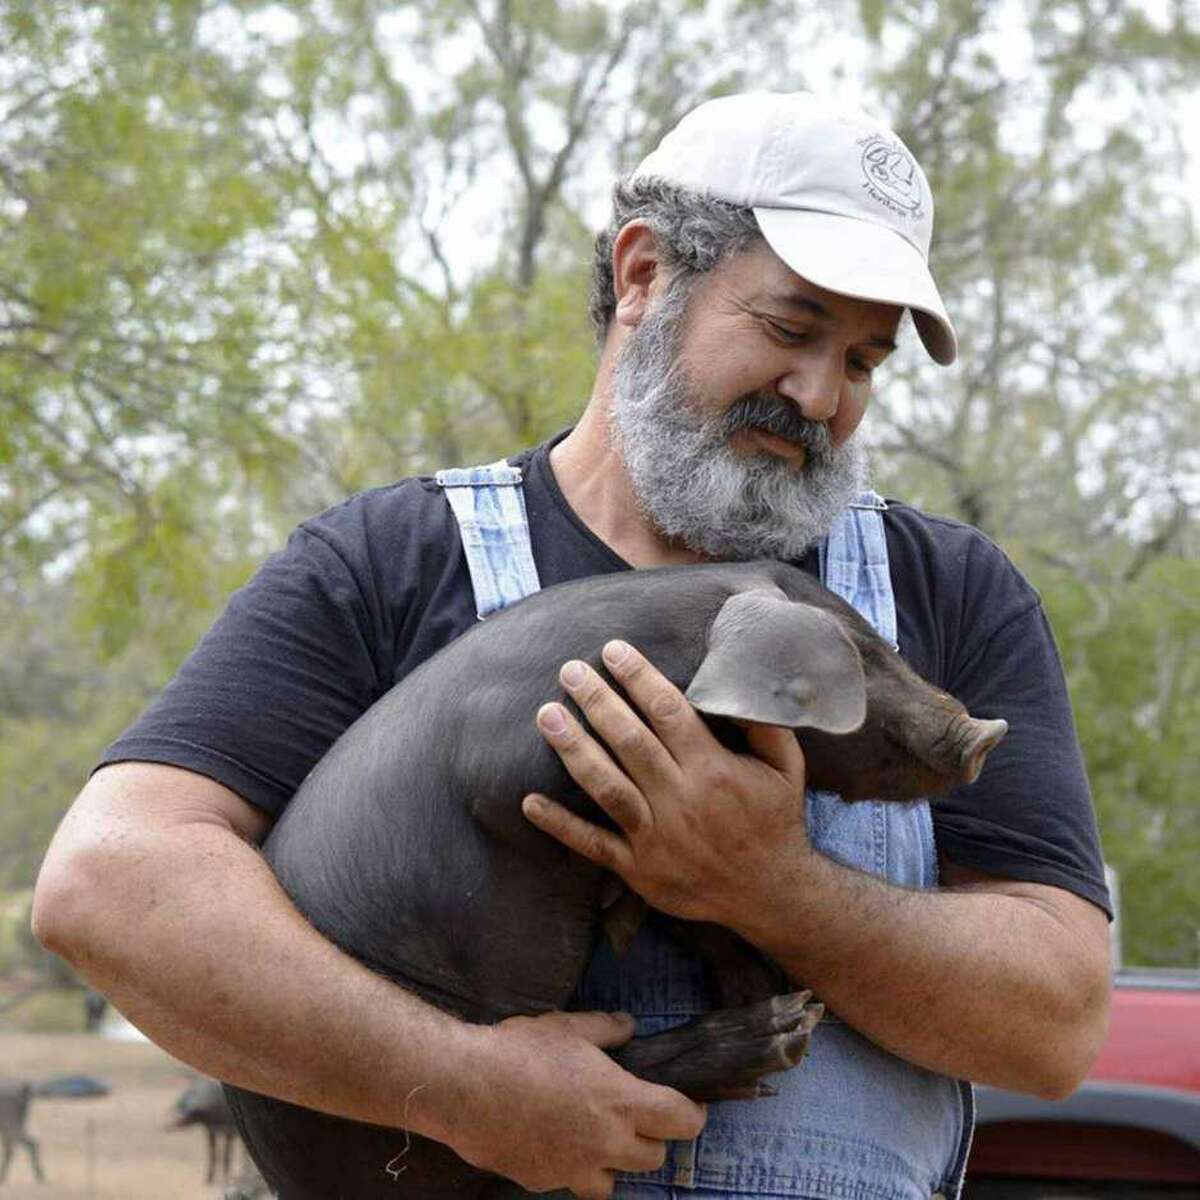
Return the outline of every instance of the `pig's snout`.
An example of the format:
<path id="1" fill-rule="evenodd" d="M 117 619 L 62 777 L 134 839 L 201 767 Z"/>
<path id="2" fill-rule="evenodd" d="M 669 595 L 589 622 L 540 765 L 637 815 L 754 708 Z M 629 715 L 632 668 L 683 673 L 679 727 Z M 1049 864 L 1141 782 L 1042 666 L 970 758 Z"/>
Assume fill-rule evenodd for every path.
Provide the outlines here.
<path id="1" fill-rule="evenodd" d="M 967 717 L 960 753 L 960 781 L 969 785 L 976 780 L 981 772 L 987 756 L 1004 737 L 1008 729 L 1007 721 L 1000 719 L 989 720 Z"/>

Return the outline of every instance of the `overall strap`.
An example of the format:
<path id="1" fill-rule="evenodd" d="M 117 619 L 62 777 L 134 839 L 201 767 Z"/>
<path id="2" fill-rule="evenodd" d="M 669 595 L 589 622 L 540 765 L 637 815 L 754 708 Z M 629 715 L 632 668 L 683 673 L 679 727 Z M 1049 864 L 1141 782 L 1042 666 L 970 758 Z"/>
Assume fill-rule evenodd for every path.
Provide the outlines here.
<path id="1" fill-rule="evenodd" d="M 443 489 L 458 524 L 474 592 L 479 620 L 541 589 L 532 551 L 520 469 L 509 465 L 504 459 L 490 465 L 439 470 L 434 481 Z"/>
<path id="2" fill-rule="evenodd" d="M 897 646 L 897 622 L 882 514 L 888 506 L 881 496 L 868 490 L 847 508 L 818 547 L 822 582 L 831 590 L 853 605 L 893 647 Z"/>
<path id="3" fill-rule="evenodd" d="M 826 586 L 855 606 L 881 636 L 898 649 L 896 614 L 882 514 L 888 506 L 881 496 L 868 490 L 846 509 L 819 548 L 821 577 Z M 956 1080 L 963 1123 L 957 1151 L 935 1195 L 959 1197 L 974 1129 L 975 1108 L 973 1088 L 968 1081 Z M 927 887 L 936 881 L 936 853 L 927 801 L 910 807 L 895 824 L 893 836 L 898 837 L 915 821 L 928 842 L 926 849 Z M 820 794 L 810 794 L 810 807 L 820 798 Z M 892 806 L 888 814 L 895 819 L 899 810 Z M 867 802 L 874 808 L 882 810 L 878 802 Z"/>

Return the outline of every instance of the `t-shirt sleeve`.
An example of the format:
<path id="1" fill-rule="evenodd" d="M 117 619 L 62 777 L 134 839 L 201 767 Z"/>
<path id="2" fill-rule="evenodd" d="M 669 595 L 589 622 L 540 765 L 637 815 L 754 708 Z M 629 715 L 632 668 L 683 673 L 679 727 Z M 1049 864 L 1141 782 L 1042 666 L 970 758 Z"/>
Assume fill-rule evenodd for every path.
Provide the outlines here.
<path id="1" fill-rule="evenodd" d="M 1009 727 L 1006 737 L 989 756 L 979 780 L 936 802 L 933 809 L 938 851 L 953 862 L 1000 876 L 1060 887 L 1087 898 L 1111 914 L 1094 811 L 1062 667 L 1050 628 L 1037 594 L 996 548 L 985 542 L 976 548 L 975 585 L 965 590 L 960 629 L 971 633 L 960 639 L 956 649 L 947 648 L 947 689 L 964 703 L 973 717 L 1006 719 Z"/>
<path id="2" fill-rule="evenodd" d="M 277 815 L 330 744 L 385 690 L 379 653 L 379 617 L 369 600 L 369 576 L 351 566 L 336 539 L 314 524 L 297 528 L 282 551 L 267 560 L 247 585 L 234 594 L 223 613 L 154 702 L 103 755 L 99 765 L 131 760 L 165 763 L 193 770 L 220 782 L 269 814 Z"/>

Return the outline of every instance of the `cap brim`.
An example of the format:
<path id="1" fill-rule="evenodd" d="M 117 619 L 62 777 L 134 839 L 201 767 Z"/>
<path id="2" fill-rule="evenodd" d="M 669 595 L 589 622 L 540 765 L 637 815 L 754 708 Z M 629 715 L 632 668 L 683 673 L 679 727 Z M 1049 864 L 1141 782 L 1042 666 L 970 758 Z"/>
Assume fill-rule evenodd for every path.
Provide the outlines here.
<path id="1" fill-rule="evenodd" d="M 912 310 L 914 324 L 928 353 L 938 364 L 949 365 L 957 356 L 957 337 L 922 253 L 901 235 L 874 222 L 819 211 L 754 207 L 753 212 L 766 241 L 788 267 L 818 287 L 852 297 L 902 306 Z"/>

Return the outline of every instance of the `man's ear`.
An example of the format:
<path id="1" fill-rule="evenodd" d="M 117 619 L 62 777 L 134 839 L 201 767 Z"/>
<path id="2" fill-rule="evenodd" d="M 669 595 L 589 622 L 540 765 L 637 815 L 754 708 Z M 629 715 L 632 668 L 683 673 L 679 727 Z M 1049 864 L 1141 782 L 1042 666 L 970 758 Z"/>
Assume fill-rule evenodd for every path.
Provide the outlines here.
<path id="1" fill-rule="evenodd" d="M 614 241 L 612 252 L 613 282 L 616 301 L 615 318 L 617 323 L 632 328 L 639 324 L 646 311 L 651 296 L 663 285 L 666 275 L 655 235 L 646 222 L 636 219 L 626 224 L 619 232 Z"/>

